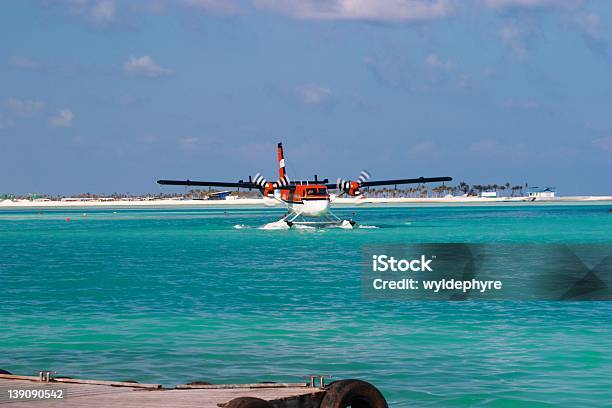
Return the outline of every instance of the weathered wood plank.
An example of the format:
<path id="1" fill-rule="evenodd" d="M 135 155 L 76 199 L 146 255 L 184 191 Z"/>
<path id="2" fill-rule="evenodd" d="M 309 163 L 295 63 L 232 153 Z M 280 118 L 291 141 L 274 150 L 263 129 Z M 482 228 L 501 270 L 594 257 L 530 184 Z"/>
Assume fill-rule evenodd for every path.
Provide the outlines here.
<path id="1" fill-rule="evenodd" d="M 290 387 L 293 388 L 308 387 L 307 383 L 253 383 L 249 384 L 206 384 L 196 385 L 184 384 L 178 385 L 174 388 L 181 389 L 221 389 L 242 388 L 246 389 L 261 388 L 286 388 Z"/>
<path id="2" fill-rule="evenodd" d="M 9 374 L 0 374 L 0 379 L 20 380 L 35 381 L 39 381 L 41 377 L 35 376 L 25 376 Z"/>
<path id="3" fill-rule="evenodd" d="M 144 388 L 157 389 L 163 387 L 159 384 L 154 384 L 138 383 L 115 381 L 94 380 L 76 379 L 57 377 L 59 378 L 53 378 L 49 383 L 75 383 L 80 384 L 103 385 L 117 387 Z M 8 374 L 0 374 L 0 379 L 17 380 L 24 380 L 42 383 L 46 383 L 48 382 L 41 382 L 39 376 L 23 376 Z"/>
<path id="4" fill-rule="evenodd" d="M 0 406 L 23 408 L 79 408 L 83 407 L 102 408 L 117 406 L 124 408 L 163 408 L 167 407 L 180 408 L 218 408 L 219 404 L 224 404 L 235 398 L 251 396 L 271 401 L 274 407 L 311 408 L 316 405 L 305 405 L 307 401 L 316 401 L 322 391 L 316 388 L 306 387 L 302 384 L 297 387 L 291 387 L 269 386 L 277 384 L 260 384 L 268 387 L 243 388 L 245 387 L 200 389 L 170 389 L 136 388 L 134 384 L 118 387 L 101 384 L 70 382 L 37 382 L 30 379 L 14 379 L 0 378 Z M 27 389 L 65 389 L 66 398 L 59 400 L 12 400 L 8 399 L 7 389 Z M 278 399 L 284 401 L 277 404 Z"/>
<path id="5" fill-rule="evenodd" d="M 159 384 L 134 383 L 130 382 L 111 381 L 95 380 L 89 380 L 73 379 L 63 378 L 54 378 L 52 382 L 61 383 L 87 384 L 94 385 L 102 385 L 116 387 L 144 388 L 145 389 L 158 389 L 163 387 Z"/>

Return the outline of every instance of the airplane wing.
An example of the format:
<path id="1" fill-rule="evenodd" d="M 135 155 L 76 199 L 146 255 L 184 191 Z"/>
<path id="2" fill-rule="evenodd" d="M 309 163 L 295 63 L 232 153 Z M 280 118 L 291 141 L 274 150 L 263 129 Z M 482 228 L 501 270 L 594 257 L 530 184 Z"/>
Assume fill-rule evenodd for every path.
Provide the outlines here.
<path id="1" fill-rule="evenodd" d="M 431 177 L 427 178 L 423 177 L 418 177 L 420 178 L 402 179 L 389 180 L 371 181 L 365 181 L 361 183 L 361 187 L 378 186 L 388 185 L 405 184 L 416 184 L 434 182 L 439 182 L 452 181 L 452 177 Z"/>
<path id="2" fill-rule="evenodd" d="M 240 188 L 255 189 L 259 189 L 260 186 L 252 182 L 246 182 L 242 181 L 234 182 L 227 182 L 205 181 L 179 180 L 158 180 L 157 183 L 161 185 L 193 186 L 199 186 L 222 187 Z"/>
<path id="3" fill-rule="evenodd" d="M 194 181 L 186 179 L 188 180 L 158 180 L 157 183 L 161 185 L 192 186 L 224 187 L 231 188 L 261 189 L 261 186 L 251 181 L 226 182 L 208 181 Z M 364 181 L 359 183 L 359 187 L 381 186 L 386 185 L 409 184 L 417 184 L 433 182 L 438 182 L 451 181 L 452 177 L 431 177 L 427 178 L 423 177 L 418 178 L 385 180 L 375 181 Z M 296 185 L 292 183 L 279 188 L 292 190 L 295 189 Z M 328 189 L 338 189 L 338 183 L 334 184 L 326 184 Z"/>
<path id="4" fill-rule="evenodd" d="M 180 180 L 158 180 L 157 183 L 161 185 L 191 186 L 225 187 L 230 188 L 240 188 L 249 189 L 263 190 L 262 185 L 249 181 L 228 182 L 206 181 Z M 295 190 L 296 186 L 295 184 L 290 184 L 278 188 L 289 190 Z"/>
<path id="5" fill-rule="evenodd" d="M 433 182 L 439 182 L 452 181 L 452 177 L 418 177 L 420 178 L 400 179 L 396 179 L 373 181 L 363 181 L 358 183 L 359 187 L 381 186 L 386 185 L 411 184 L 417 184 Z M 338 183 L 333 184 L 326 184 L 328 189 L 339 189 Z M 340 187 L 341 190 L 344 187 Z"/>

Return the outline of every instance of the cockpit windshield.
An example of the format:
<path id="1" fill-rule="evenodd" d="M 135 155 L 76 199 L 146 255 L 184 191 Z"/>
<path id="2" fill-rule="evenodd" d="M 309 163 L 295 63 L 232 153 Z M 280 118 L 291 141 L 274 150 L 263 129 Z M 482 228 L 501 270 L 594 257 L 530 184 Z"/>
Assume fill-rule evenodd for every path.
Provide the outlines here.
<path id="1" fill-rule="evenodd" d="M 323 196 L 327 194 L 326 188 L 309 188 L 307 189 L 306 190 L 306 195 L 309 196 Z"/>

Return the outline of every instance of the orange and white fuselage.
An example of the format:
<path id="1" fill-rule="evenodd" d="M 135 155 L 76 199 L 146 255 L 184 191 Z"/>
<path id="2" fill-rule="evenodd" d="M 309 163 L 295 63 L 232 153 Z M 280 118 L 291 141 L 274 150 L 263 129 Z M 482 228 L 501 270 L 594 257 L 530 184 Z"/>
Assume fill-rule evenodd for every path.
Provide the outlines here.
<path id="1" fill-rule="evenodd" d="M 304 185 L 298 185 L 293 189 L 278 189 L 274 191 L 274 197 L 286 204 L 288 209 L 292 212 L 307 217 L 320 217 L 325 215 L 329 212 L 330 206 L 330 199 L 328 191 L 325 185 L 309 184 Z"/>
<path id="2" fill-rule="evenodd" d="M 277 156 L 279 176 L 279 180 L 275 183 L 266 183 L 262 192 L 265 197 L 273 198 L 285 204 L 290 213 L 304 217 L 321 217 L 325 216 L 329 213 L 330 201 L 329 193 L 326 185 L 316 182 L 301 182 L 301 181 L 290 183 L 286 174 L 284 154 L 282 144 L 278 143 Z"/>

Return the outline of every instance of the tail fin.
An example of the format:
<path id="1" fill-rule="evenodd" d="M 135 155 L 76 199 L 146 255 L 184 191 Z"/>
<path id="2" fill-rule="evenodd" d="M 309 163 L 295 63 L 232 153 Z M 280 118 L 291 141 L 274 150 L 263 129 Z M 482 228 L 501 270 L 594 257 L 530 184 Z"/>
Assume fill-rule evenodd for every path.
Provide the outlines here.
<path id="1" fill-rule="evenodd" d="M 286 173 L 285 168 L 285 163 L 283 151 L 282 143 L 278 143 L 277 147 L 278 155 L 279 175 L 279 180 L 284 180 L 285 178 Z"/>

